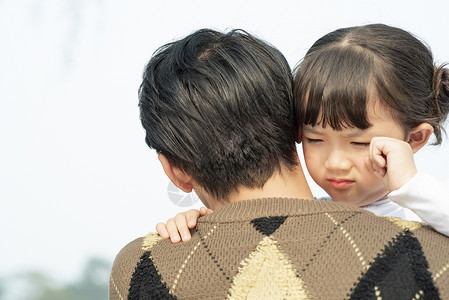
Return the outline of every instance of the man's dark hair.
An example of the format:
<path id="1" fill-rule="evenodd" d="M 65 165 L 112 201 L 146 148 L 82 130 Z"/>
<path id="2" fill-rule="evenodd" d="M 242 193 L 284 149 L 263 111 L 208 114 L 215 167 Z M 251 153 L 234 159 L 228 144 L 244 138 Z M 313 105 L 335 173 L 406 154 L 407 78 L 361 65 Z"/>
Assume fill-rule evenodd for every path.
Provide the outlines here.
<path id="1" fill-rule="evenodd" d="M 226 200 L 230 193 L 242 186 L 253 188 L 262 187 L 270 176 L 284 168 L 290 169 L 297 164 L 296 147 L 295 143 L 298 127 L 295 121 L 292 91 L 292 77 L 291 70 L 286 60 L 280 52 L 272 46 L 241 30 L 234 30 L 227 33 L 223 33 L 208 29 L 201 29 L 182 39 L 165 45 L 157 50 L 145 68 L 142 83 L 139 90 L 139 103 L 141 120 L 146 133 L 146 143 L 152 148 L 166 156 L 173 165 L 185 171 L 209 193 L 218 199 Z"/>

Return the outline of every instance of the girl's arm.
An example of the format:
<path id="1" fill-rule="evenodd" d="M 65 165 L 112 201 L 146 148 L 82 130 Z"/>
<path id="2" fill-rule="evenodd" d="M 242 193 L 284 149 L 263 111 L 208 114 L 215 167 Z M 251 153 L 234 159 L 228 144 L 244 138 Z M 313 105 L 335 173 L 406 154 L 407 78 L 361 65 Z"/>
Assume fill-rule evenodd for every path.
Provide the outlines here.
<path id="1" fill-rule="evenodd" d="M 411 210 L 420 217 L 423 221 L 431 226 L 436 230 L 444 235 L 449 236 L 449 179 L 445 182 L 440 181 L 426 173 L 418 172 L 412 179 L 399 189 L 390 193 L 389 198 L 400 206 L 407 208 Z"/>
<path id="2" fill-rule="evenodd" d="M 160 236 L 166 239 L 170 238 L 172 243 L 177 243 L 181 241 L 181 240 L 185 242 L 189 241 L 191 237 L 190 230 L 196 227 L 197 221 L 199 217 L 206 215 L 214 211 L 201 206 L 200 210 L 192 209 L 186 212 L 178 213 L 175 217 L 170 219 L 165 223 L 160 222 L 156 226 L 156 230 Z"/>
<path id="3" fill-rule="evenodd" d="M 403 207 L 410 209 L 425 222 L 441 233 L 449 237 L 449 180 L 445 183 L 441 182 L 427 174 L 417 172 L 413 156 L 413 152 L 409 144 L 403 141 L 390 138 L 372 138 L 370 146 L 370 155 L 366 162 L 367 166 L 374 173 L 383 178 L 384 183 L 390 192 L 389 197 L 392 201 Z"/>

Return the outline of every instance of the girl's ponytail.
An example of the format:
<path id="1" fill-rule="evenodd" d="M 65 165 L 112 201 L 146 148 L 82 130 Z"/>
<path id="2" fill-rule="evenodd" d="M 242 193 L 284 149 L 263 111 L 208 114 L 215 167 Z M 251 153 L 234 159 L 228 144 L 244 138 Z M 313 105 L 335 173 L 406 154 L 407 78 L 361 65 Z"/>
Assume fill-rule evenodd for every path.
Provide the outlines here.
<path id="1" fill-rule="evenodd" d="M 445 132 L 443 124 L 446 119 L 449 112 L 449 69 L 446 68 L 447 64 L 442 65 L 434 68 L 433 85 L 433 99 L 430 111 L 431 117 L 437 121 L 438 126 L 434 128 L 434 132 L 436 139 L 435 144 L 440 144 L 442 140 L 442 131 Z"/>

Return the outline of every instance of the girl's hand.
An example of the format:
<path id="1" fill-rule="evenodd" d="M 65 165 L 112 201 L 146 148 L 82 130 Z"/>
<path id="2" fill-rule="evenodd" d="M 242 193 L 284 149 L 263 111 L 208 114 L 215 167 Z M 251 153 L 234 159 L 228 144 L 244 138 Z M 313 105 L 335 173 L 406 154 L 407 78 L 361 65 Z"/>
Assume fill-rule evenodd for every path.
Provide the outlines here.
<path id="1" fill-rule="evenodd" d="M 181 241 L 188 242 L 191 238 L 190 229 L 196 228 L 197 220 L 198 218 L 206 215 L 213 212 L 212 210 L 201 206 L 200 210 L 192 209 L 185 212 L 179 213 L 173 218 L 167 220 L 166 224 L 161 222 L 156 225 L 156 229 L 160 236 L 166 239 L 170 238 L 172 243 L 177 243 Z"/>
<path id="2" fill-rule="evenodd" d="M 390 192 L 400 188 L 414 176 L 416 175 L 417 171 L 414 161 L 413 152 L 410 146 L 407 142 L 393 138 L 381 137 L 374 137 L 371 141 L 370 145 L 369 156 L 365 161 L 368 168 L 375 174 L 384 179 L 384 183 Z"/>

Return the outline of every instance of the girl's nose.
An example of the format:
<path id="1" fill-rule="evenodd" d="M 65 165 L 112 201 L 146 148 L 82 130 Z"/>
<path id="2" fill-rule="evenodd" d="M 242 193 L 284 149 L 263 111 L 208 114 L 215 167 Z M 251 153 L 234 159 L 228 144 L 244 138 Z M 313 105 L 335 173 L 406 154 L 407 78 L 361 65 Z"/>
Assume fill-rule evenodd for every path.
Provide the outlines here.
<path id="1" fill-rule="evenodd" d="M 348 156 L 348 154 L 341 150 L 337 149 L 331 151 L 328 156 L 325 162 L 325 168 L 336 171 L 341 170 L 349 170 L 351 167 L 351 162 Z"/>

